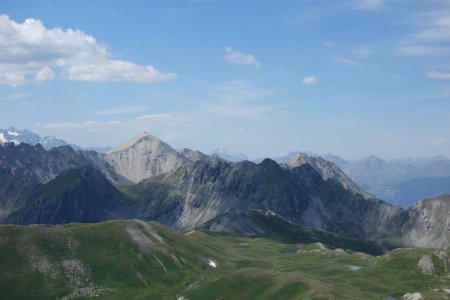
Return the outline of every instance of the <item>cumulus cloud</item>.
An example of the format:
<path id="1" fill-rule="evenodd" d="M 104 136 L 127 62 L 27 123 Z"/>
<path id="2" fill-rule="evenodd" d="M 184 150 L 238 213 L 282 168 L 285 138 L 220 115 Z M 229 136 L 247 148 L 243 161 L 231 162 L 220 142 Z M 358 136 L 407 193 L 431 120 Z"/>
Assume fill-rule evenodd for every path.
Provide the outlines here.
<path id="1" fill-rule="evenodd" d="M 234 64 L 249 65 L 259 68 L 261 67 L 261 63 L 257 60 L 255 59 L 253 55 L 238 51 L 232 51 L 234 50 L 230 47 L 226 47 L 225 50 L 225 57 L 223 58 L 229 62 Z"/>
<path id="2" fill-rule="evenodd" d="M 169 73 L 165 74 L 157 70 L 151 66 L 141 66 L 131 62 L 116 60 L 106 60 L 97 62 L 85 64 L 80 64 L 69 66 L 66 71 L 67 79 L 74 80 L 99 82 L 112 81 L 131 81 L 140 83 L 162 81 L 173 79 L 176 77 L 174 73 Z"/>
<path id="3" fill-rule="evenodd" d="M 97 42 L 94 37 L 78 30 L 55 28 L 49 29 L 39 20 L 27 19 L 22 23 L 15 22 L 6 15 L 0 15 L 0 83 L 15 86 L 22 84 L 31 78 L 40 83 L 54 78 L 56 69 L 60 70 L 64 77 L 70 80 L 99 81 L 120 81 L 143 82 L 155 82 L 173 79 L 177 76 L 172 73 L 163 73 L 151 66 L 142 66 L 132 62 L 113 59 L 106 46 Z"/>
<path id="4" fill-rule="evenodd" d="M 434 71 L 430 71 L 427 73 L 427 77 L 432 78 L 441 79 L 450 80 L 450 72 L 444 72 Z"/>
<path id="5" fill-rule="evenodd" d="M 308 76 L 304 78 L 303 77 L 302 84 L 305 85 L 314 85 L 318 83 L 320 81 L 314 76 Z"/>

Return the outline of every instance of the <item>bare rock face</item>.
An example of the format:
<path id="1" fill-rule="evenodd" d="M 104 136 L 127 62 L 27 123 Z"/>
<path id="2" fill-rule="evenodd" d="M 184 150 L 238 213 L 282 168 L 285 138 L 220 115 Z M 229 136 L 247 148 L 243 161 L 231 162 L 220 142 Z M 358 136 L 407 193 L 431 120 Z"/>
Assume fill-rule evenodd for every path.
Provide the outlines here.
<path id="1" fill-rule="evenodd" d="M 419 260 L 418 265 L 418 266 L 423 274 L 428 275 L 434 275 L 435 273 L 435 269 L 431 256 L 427 255 L 425 255 Z"/>
<path id="2" fill-rule="evenodd" d="M 192 162 L 199 161 L 207 161 L 211 159 L 212 157 L 201 152 L 197 150 L 193 150 L 188 148 L 183 148 L 179 153 Z"/>
<path id="3" fill-rule="evenodd" d="M 179 230 L 191 230 L 221 215 L 234 210 L 242 212 L 253 210 L 271 211 L 297 226 L 322 229 L 348 238 L 370 240 L 394 241 L 396 246 L 450 248 L 450 195 L 443 195 L 433 199 L 424 199 L 409 210 L 385 203 L 369 194 L 355 184 L 333 163 L 320 158 L 299 153 L 281 165 L 267 158 L 258 164 L 247 161 L 234 163 L 193 150 L 185 149 L 178 152 L 166 143 L 147 133 L 143 133 L 105 154 L 89 151 L 76 151 L 67 145 L 47 151 L 40 145 L 6 143 L 0 146 L 0 222 L 25 223 L 49 223 L 86 222 L 133 217 L 149 220 L 156 220 Z M 245 216 L 229 213 L 221 224 L 215 224 L 217 230 L 224 226 L 249 233 L 260 233 L 261 227 L 252 225 Z M 116 188 L 111 182 L 133 186 Z"/>
<path id="4" fill-rule="evenodd" d="M 225 161 L 207 162 L 198 161 L 193 164 L 189 164 L 165 174 L 142 181 L 137 188 L 138 200 L 135 208 L 139 218 L 157 220 L 176 229 L 187 230 L 194 228 L 232 209 L 243 211 L 258 209 L 272 211 L 300 226 L 319 228 L 353 238 L 370 238 L 388 233 L 401 227 L 405 220 L 401 214 L 402 209 L 385 203 L 377 199 L 366 199 L 361 195 L 344 188 L 341 183 L 331 180 L 324 181 L 322 177 L 309 163 L 291 168 L 283 168 L 274 161 L 266 159 L 259 164 L 246 161 L 237 163 L 230 163 Z"/>
<path id="5" fill-rule="evenodd" d="M 304 153 L 297 153 L 286 161 L 285 164 L 288 168 L 292 168 L 307 164 L 311 166 L 322 176 L 323 180 L 333 180 L 342 184 L 344 188 L 351 191 L 355 194 L 360 194 L 366 199 L 376 198 L 361 188 L 356 184 L 338 167 L 335 164 L 320 157 L 310 156 Z"/>
<path id="6" fill-rule="evenodd" d="M 126 200 L 120 192 L 116 190 L 100 171 L 90 166 L 87 166 L 82 168 L 67 170 L 49 182 L 36 188 L 30 196 L 26 199 L 25 203 L 21 208 L 9 215 L 6 219 L 6 223 L 25 224 L 62 224 L 74 222 L 97 222 L 112 219 L 122 219 L 130 216 L 126 207 Z"/>
<path id="7" fill-rule="evenodd" d="M 417 292 L 413 293 L 408 293 L 404 294 L 403 299 L 406 300 L 424 300 L 425 298 L 421 293 Z"/>
<path id="8" fill-rule="evenodd" d="M 424 199 L 420 201 L 410 209 L 410 221 L 405 225 L 404 232 L 406 233 L 403 238 L 404 244 L 415 247 L 432 248 L 439 248 L 450 249 L 450 195 L 441 195 L 434 198 Z"/>
<path id="9" fill-rule="evenodd" d="M 130 140 L 113 149 L 106 154 L 105 158 L 113 167 L 117 173 L 132 183 L 138 183 L 144 179 L 168 172 L 181 166 L 189 162 L 189 161 L 170 146 L 157 138 L 149 134 L 144 132 Z"/>

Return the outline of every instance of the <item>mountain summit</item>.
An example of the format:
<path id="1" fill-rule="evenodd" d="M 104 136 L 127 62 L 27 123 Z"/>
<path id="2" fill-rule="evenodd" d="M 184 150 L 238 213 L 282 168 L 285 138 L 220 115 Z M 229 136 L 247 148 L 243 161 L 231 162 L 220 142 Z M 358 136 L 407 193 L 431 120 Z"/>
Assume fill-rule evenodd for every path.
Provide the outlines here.
<path id="1" fill-rule="evenodd" d="M 361 188 L 356 184 L 337 166 L 332 162 L 326 160 L 321 157 L 311 156 L 301 152 L 299 152 L 287 160 L 284 165 L 290 168 L 294 168 L 306 164 L 312 166 L 322 177 L 324 181 L 332 180 L 341 184 L 344 188 L 349 190 L 356 194 L 360 194 L 366 199 L 376 198 Z"/>
<path id="2" fill-rule="evenodd" d="M 147 132 L 142 132 L 114 148 L 107 152 L 110 154 L 111 153 L 125 151 L 134 146 L 138 144 L 144 140 L 161 142 L 159 139 Z"/>
<path id="3" fill-rule="evenodd" d="M 188 160 L 166 143 L 146 132 L 143 132 L 113 149 L 106 154 L 107 161 L 113 166 L 117 173 L 133 183 L 137 183 L 144 179 L 167 172 L 187 163 Z"/>

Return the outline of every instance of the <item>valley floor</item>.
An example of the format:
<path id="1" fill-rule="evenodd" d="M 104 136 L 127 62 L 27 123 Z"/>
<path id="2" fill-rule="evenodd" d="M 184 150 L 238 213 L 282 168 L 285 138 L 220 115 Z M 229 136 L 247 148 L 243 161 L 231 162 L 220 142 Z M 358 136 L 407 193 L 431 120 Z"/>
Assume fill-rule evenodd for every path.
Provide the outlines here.
<path id="1" fill-rule="evenodd" d="M 449 251 L 433 249 L 398 249 L 377 257 L 362 253 L 337 249 L 331 250 L 318 243 L 306 245 L 284 243 L 267 239 L 231 236 L 195 231 L 184 234 L 177 233 L 157 223 L 135 220 L 111 221 L 94 224 L 72 224 L 57 226 L 22 226 L 0 225 L 0 299 L 82 299 L 86 298 L 107 299 L 343 299 L 409 299 L 407 294 L 415 299 L 450 299 L 450 276 Z"/>

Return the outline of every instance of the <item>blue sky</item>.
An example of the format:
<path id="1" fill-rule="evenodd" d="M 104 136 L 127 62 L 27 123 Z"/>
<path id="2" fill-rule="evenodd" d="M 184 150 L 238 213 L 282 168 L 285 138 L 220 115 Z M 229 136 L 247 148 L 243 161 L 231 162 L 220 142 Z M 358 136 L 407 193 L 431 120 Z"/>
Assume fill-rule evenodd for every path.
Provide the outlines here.
<path id="1" fill-rule="evenodd" d="M 337 154 L 347 158 L 356 158 L 371 154 L 387 158 L 444 155 L 450 155 L 450 2 L 445 0 L 378 0 L 304 1 L 271 0 L 249 1 L 215 0 L 164 1 L 13 1 L 4 0 L 0 4 L 0 129 L 12 126 L 31 129 L 42 135 L 53 135 L 83 146 L 115 145 L 141 131 L 149 131 L 177 148 L 188 147 L 208 153 L 219 147 L 246 154 L 251 158 L 282 155 L 294 150 Z"/>

